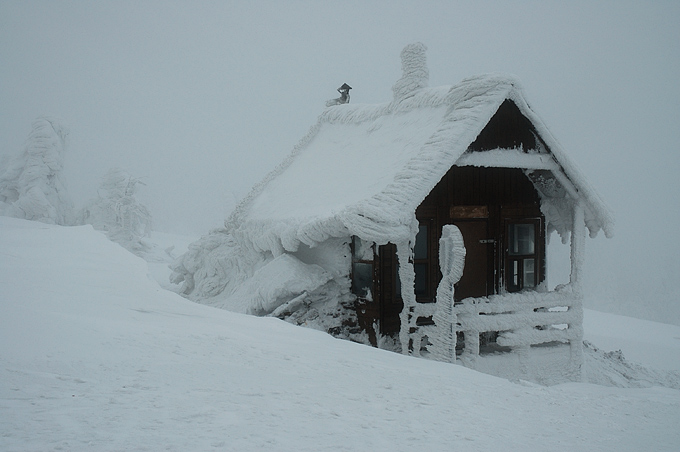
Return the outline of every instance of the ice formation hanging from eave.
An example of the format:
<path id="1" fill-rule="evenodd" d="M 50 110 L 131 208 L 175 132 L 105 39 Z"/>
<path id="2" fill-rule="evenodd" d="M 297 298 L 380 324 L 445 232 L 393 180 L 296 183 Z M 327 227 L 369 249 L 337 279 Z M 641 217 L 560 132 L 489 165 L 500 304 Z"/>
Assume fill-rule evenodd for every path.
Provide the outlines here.
<path id="1" fill-rule="evenodd" d="M 327 108 L 285 161 L 252 190 L 227 221 L 227 228 L 256 249 L 270 251 L 277 255 L 285 251 L 295 251 L 301 243 L 312 246 L 329 238 L 354 235 L 378 243 L 407 241 L 414 236 L 415 210 L 444 175 L 460 158 L 505 100 L 512 100 L 531 122 L 552 153 L 556 163 L 556 170 L 573 189 L 572 197 L 581 197 L 585 200 L 587 225 L 592 236 L 602 229 L 609 238 L 612 234 L 613 218 L 602 201 L 569 160 L 538 116 L 529 108 L 516 79 L 500 75 L 484 75 L 463 80 L 459 85 L 417 89 L 411 96 L 396 98 L 390 103 L 375 105 L 342 105 Z"/>

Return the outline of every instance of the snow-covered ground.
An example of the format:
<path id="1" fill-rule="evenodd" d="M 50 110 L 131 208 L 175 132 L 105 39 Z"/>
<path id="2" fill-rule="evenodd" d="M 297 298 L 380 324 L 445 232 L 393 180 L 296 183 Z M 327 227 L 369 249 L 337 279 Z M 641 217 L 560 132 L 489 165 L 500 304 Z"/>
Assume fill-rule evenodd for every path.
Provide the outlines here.
<path id="1" fill-rule="evenodd" d="M 576 383 L 547 387 L 495 378 L 458 366 L 404 356 L 340 340 L 314 330 L 296 327 L 275 319 L 246 316 L 193 303 L 160 286 L 153 278 L 164 278 L 163 264 L 151 267 L 88 226 L 66 228 L 0 216 L 0 451 L 88 450 L 154 450 L 305 451 L 381 450 L 664 451 L 680 450 L 680 327 L 586 311 L 586 339 L 595 346 L 587 348 L 586 372 L 593 381 L 629 387 Z M 157 241 L 170 243 L 173 238 L 156 236 Z M 630 363 L 619 354 L 606 352 L 621 349 Z"/>

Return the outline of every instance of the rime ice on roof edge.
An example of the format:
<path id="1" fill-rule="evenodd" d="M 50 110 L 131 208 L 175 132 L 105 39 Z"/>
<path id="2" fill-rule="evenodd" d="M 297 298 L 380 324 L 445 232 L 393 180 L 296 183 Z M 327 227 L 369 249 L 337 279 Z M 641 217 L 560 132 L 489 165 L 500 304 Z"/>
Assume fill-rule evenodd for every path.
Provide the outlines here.
<path id="1" fill-rule="evenodd" d="M 613 219 L 611 215 L 598 196 L 564 154 L 560 146 L 538 116 L 528 107 L 518 81 L 514 77 L 492 74 L 468 78 L 457 85 L 432 88 L 418 88 L 407 97 L 401 97 L 385 104 L 373 105 L 345 105 L 330 107 L 322 112 L 317 122 L 283 162 L 251 191 L 226 222 L 228 228 L 241 238 L 249 241 L 258 249 L 271 251 L 277 254 L 285 250 L 295 251 L 301 242 L 312 246 L 330 237 L 356 235 L 380 244 L 398 238 L 408 240 L 412 234 L 414 217 L 409 212 L 414 210 L 452 165 L 458 160 L 505 99 L 511 99 L 534 125 L 538 133 L 546 143 L 568 182 L 575 188 L 575 195 L 586 199 L 586 221 L 592 237 L 601 227 L 609 238 L 612 234 Z M 422 146 L 411 150 L 412 156 L 400 170 L 393 173 L 392 182 L 378 192 L 367 192 L 361 201 L 346 204 L 331 215 L 313 215 L 268 221 L 256 220 L 250 217 L 254 201 L 266 191 L 271 182 L 291 166 L 300 155 L 322 145 L 314 142 L 322 129 L 356 126 L 381 120 L 384 126 L 399 116 L 415 110 L 422 111 L 424 115 L 439 107 L 447 108 L 446 114 L 439 118 L 435 130 Z M 329 168 L 329 174 L 338 173 L 338 168 Z M 334 179 L 328 178 L 327 183 L 332 184 Z M 314 187 L 301 187 L 310 191 Z"/>

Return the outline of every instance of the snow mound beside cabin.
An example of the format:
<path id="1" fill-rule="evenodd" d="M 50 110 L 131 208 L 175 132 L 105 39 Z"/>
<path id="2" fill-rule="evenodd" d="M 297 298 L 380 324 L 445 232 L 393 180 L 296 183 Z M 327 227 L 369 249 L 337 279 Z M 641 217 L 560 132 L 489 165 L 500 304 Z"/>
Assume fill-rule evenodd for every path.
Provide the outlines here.
<path id="1" fill-rule="evenodd" d="M 353 310 L 346 308 L 355 300 L 351 294 L 348 276 L 344 270 L 347 264 L 349 246 L 345 240 L 330 240 L 314 248 L 301 245 L 295 253 L 284 253 L 277 256 L 269 252 L 256 251 L 222 228 L 211 232 L 190 245 L 188 251 L 172 264 L 171 282 L 179 286 L 178 292 L 196 302 L 235 312 L 263 316 L 275 316 L 297 325 L 302 325 L 334 334 L 339 337 L 368 344 L 367 335 L 359 330 Z"/>
<path id="2" fill-rule="evenodd" d="M 662 370 L 644 366 L 627 360 L 621 350 L 605 352 L 588 341 L 584 341 L 583 381 L 604 386 L 628 388 L 645 388 L 657 386 L 680 389 L 680 371 L 670 370 Z"/>
<path id="3" fill-rule="evenodd" d="M 224 300 L 210 304 L 213 306 L 228 309 L 233 311 L 261 316 L 270 314 L 285 303 L 298 299 L 304 299 L 308 293 L 313 292 L 331 279 L 331 275 L 317 265 L 307 265 L 289 254 L 284 254 L 275 258 L 254 272 L 253 276 L 235 290 L 233 294 Z"/>

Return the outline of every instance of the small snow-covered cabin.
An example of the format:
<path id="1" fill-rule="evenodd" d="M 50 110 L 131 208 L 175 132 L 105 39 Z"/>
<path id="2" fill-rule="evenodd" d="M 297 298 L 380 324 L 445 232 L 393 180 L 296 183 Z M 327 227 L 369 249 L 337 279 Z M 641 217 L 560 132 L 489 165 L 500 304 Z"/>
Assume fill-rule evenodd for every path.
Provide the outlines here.
<path id="1" fill-rule="evenodd" d="M 579 378 L 582 356 L 582 316 L 580 279 L 586 228 L 593 237 L 601 230 L 611 237 L 613 222 L 608 209 L 566 156 L 561 147 L 528 104 L 516 78 L 492 74 L 471 78 L 453 86 L 429 88 L 424 44 L 408 45 L 402 52 L 403 77 L 393 86 L 394 100 L 380 105 L 347 104 L 328 107 L 287 159 L 250 192 L 226 222 L 226 228 L 201 239 L 175 266 L 175 282 L 184 281 L 184 292 L 196 300 L 237 311 L 276 316 L 387 349 L 390 343 L 406 354 L 425 355 L 509 378 L 523 378 L 547 383 Z M 554 231 L 571 244 L 571 281 L 551 290 L 546 283 L 546 240 Z"/>

